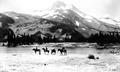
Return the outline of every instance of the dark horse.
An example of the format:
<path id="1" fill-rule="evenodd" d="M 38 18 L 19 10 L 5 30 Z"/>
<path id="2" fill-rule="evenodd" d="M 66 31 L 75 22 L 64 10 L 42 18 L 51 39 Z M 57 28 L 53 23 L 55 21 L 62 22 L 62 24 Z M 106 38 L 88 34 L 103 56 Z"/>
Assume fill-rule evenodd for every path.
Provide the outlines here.
<path id="1" fill-rule="evenodd" d="M 56 54 L 56 50 L 54 49 L 52 49 L 51 52 L 51 54 L 55 55 Z"/>
<path id="2" fill-rule="evenodd" d="M 62 49 L 58 49 L 59 52 L 60 50 L 60 54 L 63 55 L 67 55 L 67 51 L 64 46 Z"/>
<path id="3" fill-rule="evenodd" d="M 41 50 L 36 47 L 37 48 L 32 49 L 35 53 L 35 55 L 38 51 L 40 56 L 41 53 Z"/>
<path id="4" fill-rule="evenodd" d="M 46 48 L 42 48 L 45 54 L 49 54 L 49 51 L 47 47 Z"/>

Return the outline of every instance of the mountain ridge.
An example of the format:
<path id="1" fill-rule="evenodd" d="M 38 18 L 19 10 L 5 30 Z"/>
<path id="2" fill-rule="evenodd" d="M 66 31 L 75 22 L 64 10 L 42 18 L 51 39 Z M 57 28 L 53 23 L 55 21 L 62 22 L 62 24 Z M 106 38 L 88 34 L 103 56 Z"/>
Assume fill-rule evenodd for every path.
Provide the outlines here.
<path id="1" fill-rule="evenodd" d="M 66 35 L 72 36 L 76 38 L 77 36 L 78 38 L 78 39 L 82 37 L 86 37 L 86 38 L 90 37 L 91 34 L 94 34 L 99 32 L 102 31 L 108 32 L 109 31 L 114 32 L 112 31 L 120 32 L 120 27 L 117 25 L 107 23 L 101 20 L 94 17 L 88 15 L 82 12 L 73 5 L 69 5 L 69 6 L 62 2 L 56 2 L 51 8 L 42 12 L 41 11 L 39 12 L 44 14 L 40 15 L 35 15 L 25 14 L 13 12 L 8 12 L 2 13 L 5 15 L 9 17 L 15 21 L 8 27 L 8 28 L 12 29 L 16 36 L 20 34 L 25 34 L 23 33 L 35 35 L 37 36 L 42 35 L 44 37 L 48 36 L 52 36 L 52 38 L 55 34 L 57 36 L 55 37 L 62 38 Z M 77 35 L 72 35 L 75 34 Z"/>

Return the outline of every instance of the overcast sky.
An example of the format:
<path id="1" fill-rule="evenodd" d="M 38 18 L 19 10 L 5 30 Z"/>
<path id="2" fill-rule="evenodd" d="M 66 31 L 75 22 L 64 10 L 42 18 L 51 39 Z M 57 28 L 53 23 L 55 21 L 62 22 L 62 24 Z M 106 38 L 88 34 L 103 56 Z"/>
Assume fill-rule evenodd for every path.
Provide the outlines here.
<path id="1" fill-rule="evenodd" d="M 66 3 L 69 3 L 74 5 L 83 12 L 88 13 L 86 14 L 91 15 L 97 17 L 107 17 L 105 16 L 114 17 L 120 17 L 120 0 L 60 0 L 63 1 Z M 43 10 L 48 8 L 56 1 L 58 0 L 0 0 L 0 12 L 9 11 L 23 12 L 27 12 L 35 10 Z"/>

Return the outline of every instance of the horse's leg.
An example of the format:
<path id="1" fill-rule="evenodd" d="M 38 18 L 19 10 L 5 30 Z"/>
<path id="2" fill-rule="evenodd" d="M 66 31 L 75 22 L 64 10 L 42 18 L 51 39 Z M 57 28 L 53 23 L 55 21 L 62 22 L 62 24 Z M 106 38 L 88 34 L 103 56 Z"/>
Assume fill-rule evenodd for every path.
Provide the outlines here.
<path id="1" fill-rule="evenodd" d="M 66 52 L 64 52 L 64 55 L 66 55 Z"/>
<path id="2" fill-rule="evenodd" d="M 43 50 L 44 55 L 45 53 L 45 51 Z"/>
<path id="3" fill-rule="evenodd" d="M 65 53 L 63 49 L 62 51 L 62 55 L 65 55 Z"/>
<path id="4" fill-rule="evenodd" d="M 47 56 L 49 53 L 49 51 L 47 51 Z"/>
<path id="5" fill-rule="evenodd" d="M 65 52 L 63 50 L 63 55 L 65 55 Z"/>
<path id="6" fill-rule="evenodd" d="M 46 55 L 46 51 L 44 51 L 45 56 Z"/>
<path id="7" fill-rule="evenodd" d="M 54 52 L 54 56 L 56 53 L 57 52 Z"/>
<path id="8" fill-rule="evenodd" d="M 47 55 L 47 50 L 45 50 L 45 54 Z"/>
<path id="9" fill-rule="evenodd" d="M 36 53 L 37 55 L 37 50 Z"/>
<path id="10" fill-rule="evenodd" d="M 65 52 L 65 55 L 67 55 L 67 52 Z"/>
<path id="11" fill-rule="evenodd" d="M 41 55 L 41 51 L 39 49 L 39 55 Z"/>
<path id="12" fill-rule="evenodd" d="M 41 56 L 41 52 L 40 50 L 40 54 Z"/>
<path id="13" fill-rule="evenodd" d="M 53 53 L 52 49 L 51 51 L 51 55 Z"/>
<path id="14" fill-rule="evenodd" d="M 59 55 L 61 55 L 61 51 L 59 51 Z"/>
<path id="15" fill-rule="evenodd" d="M 49 53 L 49 51 L 47 49 L 46 52 L 47 56 Z"/>
<path id="16" fill-rule="evenodd" d="M 51 55 L 53 51 L 51 49 Z"/>
<path id="17" fill-rule="evenodd" d="M 63 55 L 65 55 L 65 51 L 63 51 Z"/>
<path id="18" fill-rule="evenodd" d="M 43 49 L 44 53 L 45 55 L 46 53 L 45 49 L 44 51 Z"/>
<path id="19" fill-rule="evenodd" d="M 55 54 L 56 56 L 56 52 L 55 50 Z"/>
<path id="20" fill-rule="evenodd" d="M 68 52 L 64 51 L 64 55 L 67 55 L 67 53 Z"/>
<path id="21" fill-rule="evenodd" d="M 55 53 L 57 52 L 53 51 L 53 55 L 57 54 Z"/>
<path id="22" fill-rule="evenodd" d="M 34 51 L 33 49 L 34 53 L 36 52 Z"/>
<path id="23" fill-rule="evenodd" d="M 35 49 L 35 53 L 36 55 L 36 51 Z"/>
<path id="24" fill-rule="evenodd" d="M 67 55 L 67 50 L 64 50 L 65 55 Z"/>
<path id="25" fill-rule="evenodd" d="M 56 50 L 54 50 L 54 56 L 56 54 Z"/>
<path id="26" fill-rule="evenodd" d="M 58 50 L 59 55 L 62 55 L 61 50 Z"/>
<path id="27" fill-rule="evenodd" d="M 63 54 L 62 50 L 61 52 L 60 52 L 62 56 Z"/>

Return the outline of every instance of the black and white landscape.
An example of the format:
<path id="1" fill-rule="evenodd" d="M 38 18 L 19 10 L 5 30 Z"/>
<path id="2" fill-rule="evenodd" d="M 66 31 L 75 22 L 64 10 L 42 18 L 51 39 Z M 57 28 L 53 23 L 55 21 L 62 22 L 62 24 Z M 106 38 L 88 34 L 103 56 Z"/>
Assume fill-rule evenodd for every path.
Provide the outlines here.
<path id="1" fill-rule="evenodd" d="M 57 1 L 58 0 L 52 1 L 53 2 L 51 6 L 48 5 L 48 8 L 47 9 L 41 10 L 41 9 L 39 10 L 39 9 L 32 11 L 32 8 L 31 11 L 28 12 L 22 12 L 17 9 L 17 7 L 20 7 L 20 6 L 17 6 L 17 4 L 15 4 L 16 6 L 15 8 L 13 7 L 12 8 L 7 8 L 7 6 L 5 4 L 6 8 L 4 9 L 2 6 L 4 6 L 4 5 L 0 5 L 0 10 L 2 10 L 3 9 L 3 12 L 0 13 L 0 72 L 120 72 L 120 20 L 118 19 L 114 18 L 117 17 L 115 14 L 112 14 L 113 11 L 110 11 L 110 13 L 107 13 L 111 15 L 111 17 L 101 17 L 101 18 L 95 17 L 94 15 L 89 15 L 83 11 L 81 9 L 74 4 L 74 2 L 80 2 L 78 0 L 75 0 L 76 1 L 70 0 L 71 2 L 70 4 L 68 0 L 64 1 Z M 22 10 L 22 7 L 23 7 L 23 10 L 25 10 L 25 8 L 28 8 L 31 7 L 36 9 L 37 8 L 34 6 L 34 4 L 31 4 L 32 2 L 35 2 L 31 0 L 29 2 L 28 0 L 25 0 L 25 3 L 23 2 L 24 7 L 25 6 L 25 8 L 22 6 L 22 2 L 20 0 L 21 10 Z M 51 2 L 47 0 L 45 0 L 44 4 L 42 4 L 42 0 L 38 1 L 41 2 L 40 4 L 42 4 L 41 6 L 45 6 L 46 7 L 45 3 L 47 4 L 49 4 L 48 2 Z M 117 0 L 116 0 L 116 3 L 112 0 L 114 4 L 119 4 L 120 3 L 120 1 L 117 2 Z M 17 2 L 17 0 L 14 2 L 14 0 L 13 0 L 13 3 L 18 3 L 19 4 L 19 1 Z M 0 4 L 4 4 L 4 1 L 0 1 L 1 3 Z M 90 3 L 94 2 L 94 0 L 91 0 Z M 116 11 L 117 11 L 117 8 L 116 7 L 119 7 L 119 6 L 114 6 L 116 8 Z M 8 0 L 8 3 L 6 3 L 10 5 L 9 3 L 10 1 Z M 24 4 L 26 3 L 28 3 L 28 7 L 27 4 L 26 4 L 26 6 Z M 110 8 L 112 10 L 112 9 L 115 10 L 112 7 Z M 86 4 L 88 0 L 86 0 Z M 40 5 L 37 6 L 38 9 L 38 6 L 40 6 Z M 86 8 L 86 7 L 83 7 L 83 8 Z M 97 10 L 96 7 L 95 10 Z M 30 4 L 32 5 L 30 6 Z M 14 10 L 12 10 L 14 8 Z M 11 11 L 9 9 L 11 9 Z M 72 4 L 73 1 L 73 4 Z M 39 4 L 39 3 L 36 3 Z M 76 3 L 79 4 L 79 3 Z M 98 13 L 95 13 L 98 14 Z M 7 2 L 7 0 L 6 1 Z M 94 7 L 92 6 L 94 8 Z M 7 10 L 8 9 L 8 11 Z M 119 10 L 118 11 L 119 12 Z M 117 14 L 117 12 L 116 13 Z"/>

